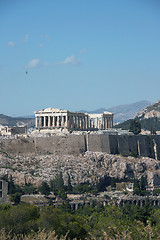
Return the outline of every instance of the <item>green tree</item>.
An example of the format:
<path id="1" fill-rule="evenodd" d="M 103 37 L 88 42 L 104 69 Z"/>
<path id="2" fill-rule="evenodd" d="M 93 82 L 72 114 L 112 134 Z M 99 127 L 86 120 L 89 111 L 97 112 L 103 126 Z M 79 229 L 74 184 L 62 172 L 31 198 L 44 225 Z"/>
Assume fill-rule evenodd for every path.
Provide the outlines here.
<path id="1" fill-rule="evenodd" d="M 116 189 L 116 182 L 115 178 L 111 178 L 111 188 L 112 190 Z"/>
<path id="2" fill-rule="evenodd" d="M 8 180 L 8 194 L 10 195 L 16 193 L 16 187 L 14 183 L 14 181 L 11 174 L 10 177 Z"/>
<path id="3" fill-rule="evenodd" d="M 64 184 L 62 173 L 60 171 L 60 174 L 55 177 L 56 178 L 50 181 L 50 185 L 51 191 L 53 191 L 55 195 L 57 195 L 63 198 L 64 199 L 66 198 L 66 194 L 65 191 L 66 193 L 66 188 Z"/>
<path id="4" fill-rule="evenodd" d="M 129 131 L 135 133 L 133 134 L 138 135 L 141 131 L 141 124 L 140 123 L 137 119 L 133 119 L 130 124 L 130 126 Z"/>
<path id="5" fill-rule="evenodd" d="M 68 184 L 67 188 L 68 192 L 72 192 L 73 187 L 72 186 L 70 176 L 68 173 Z"/>
<path id="6" fill-rule="evenodd" d="M 78 185 L 77 185 L 73 188 L 73 192 L 76 193 L 85 193 L 93 191 L 92 190 L 92 186 L 91 188 L 90 184 L 86 183 L 82 183 Z"/>
<path id="7" fill-rule="evenodd" d="M 141 176 L 140 185 L 141 191 L 145 191 L 146 189 L 146 178 L 143 176 Z"/>
<path id="8" fill-rule="evenodd" d="M 42 183 L 38 188 L 39 191 L 46 196 L 50 194 L 50 188 L 48 184 L 46 184 L 48 183 L 43 181 Z"/>
<path id="9" fill-rule="evenodd" d="M 138 179 L 134 179 L 133 192 L 134 194 L 139 195 L 140 195 L 141 192 L 139 180 Z"/>
<path id="10" fill-rule="evenodd" d="M 25 185 L 23 187 L 23 192 L 26 194 L 32 194 L 36 193 L 36 190 L 32 183 L 29 183 L 25 182 Z"/>
<path id="11" fill-rule="evenodd" d="M 39 217 L 39 209 L 37 206 L 33 205 L 23 204 L 21 203 L 15 206 L 7 207 L 0 209 L 0 229 L 5 228 L 6 232 L 9 232 L 17 234 L 23 234 L 31 232 L 32 230 L 34 231 L 38 231 L 38 229 L 36 221 Z"/>
<path id="12" fill-rule="evenodd" d="M 102 178 L 100 178 L 99 182 L 96 184 L 96 188 L 98 192 L 103 191 L 105 191 L 107 186 L 109 186 L 111 183 L 111 177 L 110 177 L 106 175 Z"/>
<path id="13" fill-rule="evenodd" d="M 20 202 L 20 200 L 21 194 L 17 192 L 13 194 L 12 193 L 11 200 L 11 201 L 15 203 L 15 204 L 19 204 Z"/>

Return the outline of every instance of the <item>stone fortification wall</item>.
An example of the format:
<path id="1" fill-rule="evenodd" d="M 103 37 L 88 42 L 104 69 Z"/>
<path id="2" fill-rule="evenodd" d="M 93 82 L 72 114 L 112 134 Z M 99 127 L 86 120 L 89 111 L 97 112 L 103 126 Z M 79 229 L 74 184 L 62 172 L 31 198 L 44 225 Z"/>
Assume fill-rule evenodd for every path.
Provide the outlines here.
<path id="1" fill-rule="evenodd" d="M 88 151 L 101 152 L 105 152 L 110 153 L 110 142 L 109 135 L 107 134 L 91 134 L 86 136 L 87 148 Z"/>
<path id="2" fill-rule="evenodd" d="M 160 160 L 160 136 L 145 136 L 141 135 L 137 136 L 121 135 L 122 136 L 117 135 L 99 134 L 91 134 L 87 135 L 72 135 L 62 136 L 44 137 L 13 139 L 0 139 L 0 150 L 12 155 L 42 154 L 50 154 L 48 153 L 63 155 L 68 154 L 74 155 L 78 155 L 87 151 L 101 152 L 105 152 L 115 154 L 129 155 L 134 152 L 138 155 L 143 156 L 154 158 Z"/>
<path id="3" fill-rule="evenodd" d="M 70 136 L 63 136 L 43 137 L 28 138 L 12 139 L 6 139 L 0 140 L 0 151 L 2 151 L 12 155 L 16 155 L 21 154 L 19 155 L 36 154 L 48 154 L 50 153 L 55 154 L 59 154 L 63 155 L 68 154 L 77 155 L 86 151 L 85 147 L 85 141 L 84 136 L 72 135 L 68 135 Z"/>
<path id="4" fill-rule="evenodd" d="M 135 153 L 140 156 L 144 156 L 153 158 L 158 159 L 160 160 L 160 136 L 157 135 L 153 136 L 154 135 L 146 136 L 141 135 L 137 136 L 128 136 L 124 135 L 118 136 L 111 135 L 109 136 L 110 148 L 110 153 L 112 154 L 116 154 L 129 155 L 134 152 Z"/>

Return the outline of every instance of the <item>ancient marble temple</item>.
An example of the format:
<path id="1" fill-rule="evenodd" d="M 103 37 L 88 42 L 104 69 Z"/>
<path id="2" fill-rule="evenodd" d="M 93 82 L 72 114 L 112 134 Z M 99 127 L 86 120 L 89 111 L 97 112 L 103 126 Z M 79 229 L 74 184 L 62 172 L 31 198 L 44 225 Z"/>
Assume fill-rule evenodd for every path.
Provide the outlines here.
<path id="1" fill-rule="evenodd" d="M 63 130 L 82 131 L 103 130 L 114 127 L 113 126 L 113 114 L 109 112 L 105 112 L 102 114 L 92 114 L 77 112 L 72 112 L 67 110 L 63 110 L 54 108 L 46 108 L 48 109 L 43 109 L 39 111 L 35 111 L 35 125 L 37 130 L 50 130 L 59 129 Z"/>

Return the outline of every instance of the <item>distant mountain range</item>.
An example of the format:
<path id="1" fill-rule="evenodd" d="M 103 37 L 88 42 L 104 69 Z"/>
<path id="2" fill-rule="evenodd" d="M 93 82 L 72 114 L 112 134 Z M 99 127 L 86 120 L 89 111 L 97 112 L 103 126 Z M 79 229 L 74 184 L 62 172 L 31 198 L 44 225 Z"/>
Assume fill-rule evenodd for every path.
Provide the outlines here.
<path id="1" fill-rule="evenodd" d="M 35 123 L 35 122 L 34 118 L 17 117 L 12 117 L 1 114 L 0 115 L 0 125 L 11 126 L 16 126 L 25 124 L 26 125 L 29 127 L 33 127 Z"/>
<path id="2" fill-rule="evenodd" d="M 137 113 L 136 117 L 140 119 L 144 119 L 155 118 L 159 118 L 160 120 L 160 101 L 155 102 L 157 103 L 152 104 L 147 107 L 143 109 L 138 113 Z"/>
<path id="3" fill-rule="evenodd" d="M 114 113 L 114 122 L 117 123 L 121 123 L 127 120 L 135 117 L 137 113 L 152 103 L 148 101 L 143 100 L 145 101 L 140 101 L 135 103 L 129 104 L 120 105 L 110 108 L 101 108 L 91 111 L 81 110 L 77 112 L 99 113 L 103 113 L 104 111 L 108 111 Z M 27 116 L 23 117 L 12 117 L 1 114 L 0 115 L 0 123 L 1 125 L 16 126 L 22 124 L 27 124 L 28 127 L 32 126 L 33 127 L 35 123 L 34 116 L 34 115 Z"/>
<path id="4" fill-rule="evenodd" d="M 156 131 L 160 131 L 160 101 L 157 101 L 157 102 L 148 106 L 140 111 L 136 114 L 135 118 L 139 120 L 141 125 L 141 128 L 147 130 L 152 131 L 150 132 Z M 131 120 L 128 120 L 116 125 L 117 128 L 128 129 L 130 128 Z"/>
<path id="5" fill-rule="evenodd" d="M 135 117 L 137 113 L 151 104 L 151 102 L 144 100 L 143 101 L 135 102 L 137 103 L 127 104 L 120 105 L 110 108 L 100 108 L 92 111 L 88 111 L 88 113 L 103 113 L 104 111 L 108 111 L 114 113 L 114 121 L 115 123 L 119 123 L 123 122 L 127 120 Z M 87 112 L 86 110 L 82 110 L 79 112 Z"/>

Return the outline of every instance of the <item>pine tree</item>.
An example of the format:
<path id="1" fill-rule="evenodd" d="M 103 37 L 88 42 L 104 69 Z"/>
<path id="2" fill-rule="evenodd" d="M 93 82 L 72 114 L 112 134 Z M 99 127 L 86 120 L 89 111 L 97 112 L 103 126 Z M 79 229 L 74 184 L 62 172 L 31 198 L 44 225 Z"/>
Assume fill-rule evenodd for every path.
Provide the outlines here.
<path id="1" fill-rule="evenodd" d="M 133 192 L 134 194 L 139 195 L 141 191 L 140 188 L 139 180 L 138 179 L 134 179 Z"/>
<path id="2" fill-rule="evenodd" d="M 68 187 L 67 185 L 68 192 L 72 192 L 72 188 L 73 190 L 71 183 L 70 175 L 68 173 Z"/>
<path id="3" fill-rule="evenodd" d="M 145 191 L 146 189 L 146 180 L 144 176 L 142 176 L 141 179 L 140 183 L 141 191 Z"/>
<path id="4" fill-rule="evenodd" d="M 39 191 L 46 196 L 50 194 L 50 188 L 48 184 L 46 183 L 48 182 L 42 182 L 42 183 L 38 188 Z"/>
<path id="5" fill-rule="evenodd" d="M 133 119 L 130 124 L 130 126 L 129 131 L 135 133 L 133 134 L 138 135 L 141 131 L 141 124 L 140 123 L 137 119 Z"/>
<path id="6" fill-rule="evenodd" d="M 10 177 L 8 181 L 8 194 L 11 195 L 9 194 L 14 194 L 16 191 L 16 189 L 13 178 L 12 179 L 12 175 L 10 175 Z"/>

